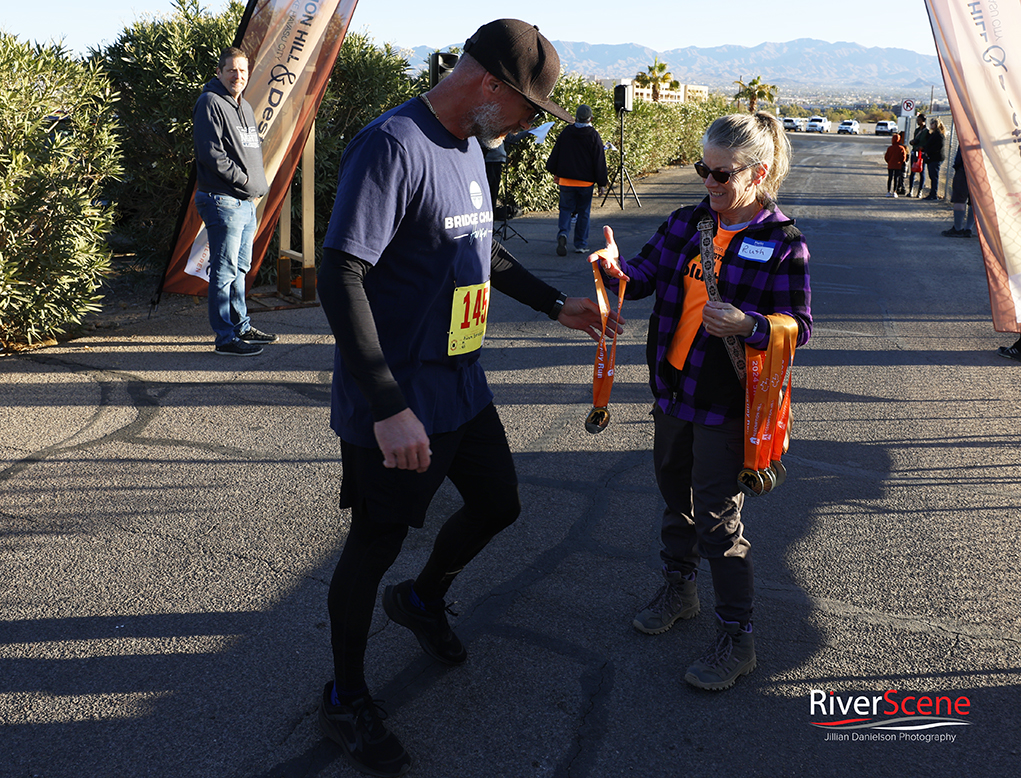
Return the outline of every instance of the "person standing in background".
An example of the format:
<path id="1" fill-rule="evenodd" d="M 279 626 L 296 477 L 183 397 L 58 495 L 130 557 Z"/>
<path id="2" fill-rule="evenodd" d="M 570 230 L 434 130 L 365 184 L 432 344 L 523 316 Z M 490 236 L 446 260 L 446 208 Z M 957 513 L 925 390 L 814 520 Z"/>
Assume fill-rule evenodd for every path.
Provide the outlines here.
<path id="1" fill-rule="evenodd" d="M 887 197 L 898 198 L 898 191 L 903 190 L 904 167 L 909 157 L 909 152 L 902 142 L 901 134 L 894 133 L 891 138 L 891 142 L 885 153 L 885 160 L 888 166 Z"/>
<path id="2" fill-rule="evenodd" d="M 912 197 L 916 171 L 914 170 L 916 158 L 920 159 L 928 133 L 926 125 L 926 118 L 924 114 L 919 114 L 916 118 L 916 128 L 910 142 L 911 150 L 911 155 L 910 159 L 911 169 L 909 176 L 907 196 Z M 924 164 L 917 170 L 919 188 L 916 197 L 921 198 L 924 185 L 925 171 Z"/>
<path id="3" fill-rule="evenodd" d="M 944 237 L 971 238 L 975 222 L 963 159 L 962 151 L 959 145 L 952 166 L 954 171 L 951 186 L 951 201 L 954 213 L 954 226 L 941 232 Z"/>
<path id="4" fill-rule="evenodd" d="M 930 182 L 930 193 L 923 199 L 930 200 L 938 200 L 938 183 L 940 167 L 944 158 L 945 128 L 940 120 L 935 118 L 930 121 L 929 130 L 923 149 L 923 155 Z"/>
<path id="5" fill-rule="evenodd" d="M 559 210 L 557 244 L 557 255 L 565 256 L 572 215 L 576 215 L 574 238 L 575 253 L 587 253 L 591 206 L 594 185 L 598 185 L 600 197 L 604 194 L 608 181 L 604 143 L 592 124 L 593 112 L 588 105 L 582 104 L 577 107 L 574 124 L 567 127 L 561 132 L 546 163 L 546 169 L 557 178 L 559 189 Z"/>
<path id="6" fill-rule="evenodd" d="M 262 344 L 274 342 L 279 338 L 251 327 L 246 305 L 246 274 L 251 268 L 253 244 L 257 226 L 256 201 L 268 192 L 260 140 L 252 106 L 241 96 L 248 82 L 248 58 L 241 49 L 232 46 L 221 53 L 215 77 L 206 84 L 193 109 L 194 145 L 196 161 L 196 208 L 205 225 L 210 252 L 208 303 L 210 324 L 215 334 L 215 352 L 222 355 L 253 356 L 263 352 Z"/>

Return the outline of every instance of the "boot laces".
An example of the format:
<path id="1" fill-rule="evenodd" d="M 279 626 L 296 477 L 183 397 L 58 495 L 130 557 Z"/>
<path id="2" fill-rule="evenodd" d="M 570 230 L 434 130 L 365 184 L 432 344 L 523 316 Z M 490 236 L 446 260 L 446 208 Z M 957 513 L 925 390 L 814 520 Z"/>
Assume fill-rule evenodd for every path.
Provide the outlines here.
<path id="1" fill-rule="evenodd" d="M 733 645 L 733 640 L 730 634 L 722 630 L 718 632 L 716 641 L 709 648 L 702 657 L 701 660 L 706 666 L 714 668 L 724 665 L 729 659 L 732 653 Z"/>

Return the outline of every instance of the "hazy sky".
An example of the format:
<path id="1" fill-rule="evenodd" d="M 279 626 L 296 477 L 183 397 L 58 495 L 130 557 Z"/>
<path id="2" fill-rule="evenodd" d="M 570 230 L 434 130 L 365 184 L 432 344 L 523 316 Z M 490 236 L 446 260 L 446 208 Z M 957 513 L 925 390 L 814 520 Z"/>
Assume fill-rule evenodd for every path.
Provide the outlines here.
<path id="1" fill-rule="evenodd" d="M 752 47 L 764 42 L 784 42 L 798 38 L 813 38 L 831 42 L 854 42 L 865 46 L 896 47 L 936 55 L 924 0 L 856 0 L 851 4 L 821 0 L 720 0 L 713 2 L 640 3 L 637 7 L 621 0 L 592 0 L 570 3 L 543 0 L 519 0 L 494 13 L 493 5 L 472 0 L 359 0 L 350 29 L 366 33 L 376 41 L 393 43 L 403 48 L 424 45 L 438 48 L 462 43 L 477 27 L 502 13 L 534 23 L 551 40 L 607 44 L 636 43 L 658 51 L 690 46 L 709 47 L 730 44 Z M 82 54 L 90 47 L 113 42 L 125 25 L 142 15 L 170 13 L 172 0 L 55 0 L 39 3 L 10 1 L 0 13 L 0 27 L 24 40 L 48 41 L 63 38 L 69 48 Z M 215 13 L 227 5 L 225 0 L 206 0 L 201 4 Z M 655 16 L 627 10 L 658 7 L 665 10 Z"/>

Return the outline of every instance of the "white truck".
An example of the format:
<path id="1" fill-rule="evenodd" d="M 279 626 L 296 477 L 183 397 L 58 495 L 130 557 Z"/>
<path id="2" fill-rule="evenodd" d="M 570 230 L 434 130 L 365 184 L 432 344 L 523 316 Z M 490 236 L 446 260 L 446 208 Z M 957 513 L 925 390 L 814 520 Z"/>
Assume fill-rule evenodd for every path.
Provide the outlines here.
<path id="1" fill-rule="evenodd" d="M 807 132 L 814 132 L 827 133 L 831 131 L 831 121 L 822 116 L 814 116 L 809 118 L 807 128 Z"/>
<path id="2" fill-rule="evenodd" d="M 786 131 L 802 132 L 806 130 L 808 121 L 805 117 L 785 117 L 783 120 L 783 126 Z"/>

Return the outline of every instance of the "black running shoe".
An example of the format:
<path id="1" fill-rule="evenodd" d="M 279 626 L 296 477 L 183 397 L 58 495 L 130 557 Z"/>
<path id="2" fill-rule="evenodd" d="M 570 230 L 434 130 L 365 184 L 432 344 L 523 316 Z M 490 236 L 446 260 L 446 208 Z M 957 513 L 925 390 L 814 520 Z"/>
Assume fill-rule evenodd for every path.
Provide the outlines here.
<path id="1" fill-rule="evenodd" d="M 400 584 L 387 586 L 384 591 L 383 602 L 384 610 L 391 620 L 411 630 L 415 635 L 423 649 L 436 660 L 449 665 L 459 665 L 467 659 L 467 652 L 461 641 L 451 629 L 446 617 L 446 606 L 441 604 L 439 608 L 424 610 L 411 603 L 412 581 L 408 580 Z"/>
<path id="2" fill-rule="evenodd" d="M 1021 361 L 1021 349 L 1016 344 L 1009 347 L 999 347 L 997 351 L 998 355 L 1012 360 Z"/>
<path id="3" fill-rule="evenodd" d="M 333 681 L 326 683 L 319 709 L 319 724 L 324 735 L 340 745 L 346 758 L 354 768 L 368 775 L 390 778 L 406 774 L 411 768 L 411 758 L 398 739 L 383 723 L 387 713 L 376 706 L 368 692 L 349 705 L 332 705 Z"/>

